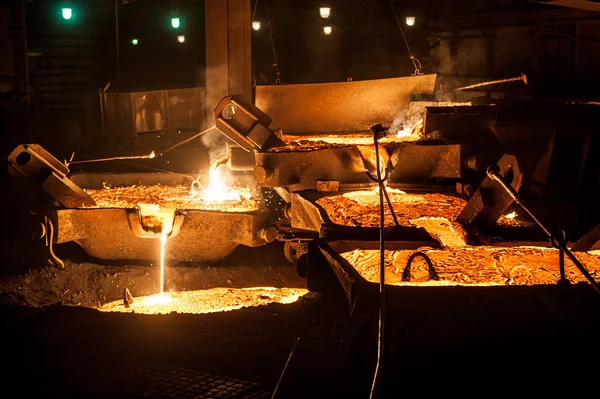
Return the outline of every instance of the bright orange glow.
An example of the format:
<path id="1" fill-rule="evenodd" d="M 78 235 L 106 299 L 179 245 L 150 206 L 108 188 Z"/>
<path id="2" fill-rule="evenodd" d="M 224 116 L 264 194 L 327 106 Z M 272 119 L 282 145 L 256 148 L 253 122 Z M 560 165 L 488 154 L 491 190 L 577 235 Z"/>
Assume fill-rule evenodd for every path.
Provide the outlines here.
<path id="1" fill-rule="evenodd" d="M 265 305 L 272 303 L 289 304 L 295 302 L 309 291 L 305 289 L 293 288 L 254 287 L 237 289 L 227 288 L 216 288 L 205 290 L 169 292 L 150 296 L 134 297 L 133 303 L 125 305 L 121 299 L 101 306 L 100 311 L 111 312 L 133 312 L 139 314 L 167 314 L 172 312 L 179 313 L 198 314 L 231 311 L 249 307 L 253 307 Z"/>
<path id="2" fill-rule="evenodd" d="M 416 141 L 419 137 L 419 136 L 418 132 L 422 129 L 423 125 L 423 119 L 420 119 L 419 121 L 412 126 L 407 127 L 402 129 L 397 132 L 397 137 L 402 138 L 408 138 L 412 136 L 416 136 L 414 138 Z"/>
<path id="3" fill-rule="evenodd" d="M 203 192 L 205 200 L 209 202 L 236 201 L 240 199 L 240 193 L 235 190 L 231 190 L 227 184 L 226 177 L 222 172 L 220 167 L 212 168 L 209 171 L 209 185 Z"/>

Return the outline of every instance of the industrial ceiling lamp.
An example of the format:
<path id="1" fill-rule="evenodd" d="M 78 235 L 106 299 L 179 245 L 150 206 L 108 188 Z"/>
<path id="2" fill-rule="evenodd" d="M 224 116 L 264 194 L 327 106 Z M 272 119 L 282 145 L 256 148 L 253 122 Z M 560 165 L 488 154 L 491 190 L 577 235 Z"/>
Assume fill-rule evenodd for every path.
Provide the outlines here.
<path id="1" fill-rule="evenodd" d="M 70 20 L 72 17 L 72 8 L 68 7 L 63 7 L 61 11 L 63 19 L 68 20 Z"/>
<path id="2" fill-rule="evenodd" d="M 179 35 L 177 38 L 178 42 L 180 43 L 184 43 L 185 41 L 185 36 L 183 35 Z"/>
<path id="3" fill-rule="evenodd" d="M 416 17 L 414 16 L 408 16 L 405 18 L 405 22 L 407 26 L 412 26 L 414 25 L 416 21 Z"/>
<path id="4" fill-rule="evenodd" d="M 62 17 L 64 20 L 68 20 L 72 19 L 73 15 L 73 9 L 71 6 L 71 1 L 69 0 L 64 0 L 60 3 L 62 3 L 61 12 Z"/>
<path id="5" fill-rule="evenodd" d="M 170 0 L 170 23 L 172 28 L 175 29 L 179 29 L 181 26 L 181 16 L 179 10 L 179 0 Z"/>
<path id="6" fill-rule="evenodd" d="M 259 21 L 254 21 L 253 20 L 252 25 L 253 30 L 258 31 L 261 27 L 261 22 Z"/>
<path id="7" fill-rule="evenodd" d="M 332 27 L 330 26 L 325 26 L 324 25 L 323 30 L 326 35 L 330 35 L 332 32 Z"/>
<path id="8" fill-rule="evenodd" d="M 320 6 L 319 11 L 321 18 L 329 18 L 329 17 L 331 14 L 331 8 L 329 7 L 321 7 Z"/>

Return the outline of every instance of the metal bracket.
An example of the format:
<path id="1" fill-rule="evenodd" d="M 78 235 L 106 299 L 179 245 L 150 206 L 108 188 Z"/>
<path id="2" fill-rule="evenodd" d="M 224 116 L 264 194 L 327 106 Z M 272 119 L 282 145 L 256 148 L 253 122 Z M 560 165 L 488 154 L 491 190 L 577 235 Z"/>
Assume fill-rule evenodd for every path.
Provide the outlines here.
<path id="1" fill-rule="evenodd" d="M 65 264 L 54 252 L 53 248 L 55 229 L 53 224 L 51 220 L 46 216 L 44 216 L 44 222 L 41 223 L 42 230 L 40 238 L 45 239 L 45 257 L 48 263 L 61 269 L 65 269 Z"/>
<path id="2" fill-rule="evenodd" d="M 96 205 L 95 201 L 82 189 L 71 181 L 67 176 L 69 170 L 67 166 L 62 163 L 39 145 L 37 144 L 22 144 L 15 148 L 8 158 L 8 167 L 10 174 L 17 178 L 25 178 L 34 181 L 46 192 L 62 205 L 68 208 L 76 208 L 84 206 L 91 206 Z"/>
<path id="3" fill-rule="evenodd" d="M 247 151 L 264 151 L 271 147 L 282 146 L 286 144 L 269 129 L 271 118 L 250 102 L 241 95 L 226 96 L 221 100 L 215 109 L 214 113 L 215 125 L 223 134 Z"/>
<path id="4" fill-rule="evenodd" d="M 488 226 L 492 226 L 514 201 L 512 197 L 490 177 L 488 175 L 479 186 L 477 190 L 463 209 L 457 219 L 458 222 L 464 225 L 474 224 Z M 523 180 L 523 175 L 519 167 L 516 157 L 505 153 L 500 159 L 497 164 L 498 173 L 506 180 L 517 193 L 520 188 Z"/>

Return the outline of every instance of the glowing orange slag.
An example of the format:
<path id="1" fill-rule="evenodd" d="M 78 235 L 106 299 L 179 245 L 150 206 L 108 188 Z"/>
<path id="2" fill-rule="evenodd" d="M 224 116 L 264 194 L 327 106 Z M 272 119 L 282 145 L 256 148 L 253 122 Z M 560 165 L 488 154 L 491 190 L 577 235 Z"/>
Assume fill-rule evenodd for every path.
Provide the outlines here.
<path id="1" fill-rule="evenodd" d="M 231 311 L 246 308 L 267 305 L 272 303 L 287 304 L 294 303 L 307 293 L 307 289 L 292 288 L 256 287 L 235 289 L 219 287 L 205 290 L 191 291 L 174 291 L 166 293 L 140 297 L 134 297 L 133 303 L 125 305 L 122 299 L 103 305 L 99 310 L 107 312 L 132 312 L 140 314 L 154 314 L 185 313 L 199 314 Z"/>

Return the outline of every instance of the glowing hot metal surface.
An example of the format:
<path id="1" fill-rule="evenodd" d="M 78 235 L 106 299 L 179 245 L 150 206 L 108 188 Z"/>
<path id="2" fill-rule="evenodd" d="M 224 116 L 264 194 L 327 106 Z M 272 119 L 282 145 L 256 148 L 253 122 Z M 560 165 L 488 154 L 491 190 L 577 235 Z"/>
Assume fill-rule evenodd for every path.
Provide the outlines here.
<path id="1" fill-rule="evenodd" d="M 167 314 L 173 312 L 178 313 L 199 314 L 230 311 L 250 307 L 262 306 L 271 303 L 289 304 L 295 302 L 309 291 L 304 289 L 294 288 L 255 287 L 238 289 L 228 288 L 215 288 L 206 290 L 169 292 L 145 297 L 134 297 L 134 302 L 127 307 L 121 299 L 101 306 L 100 311 L 109 312 L 129 312 L 143 314 Z"/>
<path id="2" fill-rule="evenodd" d="M 156 206 L 162 209 L 207 210 L 214 210 L 226 212 L 250 212 L 260 209 L 260 200 L 250 188 L 236 187 L 230 189 L 233 194 L 227 199 L 216 200 L 212 195 L 205 196 L 202 188 L 198 191 L 192 191 L 186 186 L 165 186 L 155 185 L 148 186 L 107 187 L 103 189 L 86 189 L 85 191 L 93 198 L 97 205 L 92 208 L 140 208 L 146 206 Z"/>
<path id="3" fill-rule="evenodd" d="M 473 286 L 511 286 L 554 285 L 560 278 L 558 249 L 526 246 L 506 247 L 494 247 L 486 246 L 476 247 L 464 246 L 443 250 L 423 250 L 431 260 L 439 277 L 438 281 L 429 279 L 427 265 L 423 259 L 416 257 L 411 266 L 411 282 L 402 282 L 402 275 L 408 259 L 414 251 L 408 250 L 390 250 L 385 252 L 385 278 L 387 283 L 391 285 L 444 286 L 450 285 Z M 379 252 L 374 250 L 356 250 L 340 254 L 367 280 L 374 283 L 379 283 Z M 597 280 L 600 275 L 600 257 L 585 253 L 576 253 L 576 257 L 583 263 L 593 277 Z M 572 262 L 565 262 L 566 277 L 573 283 L 586 283 L 585 279 Z"/>

